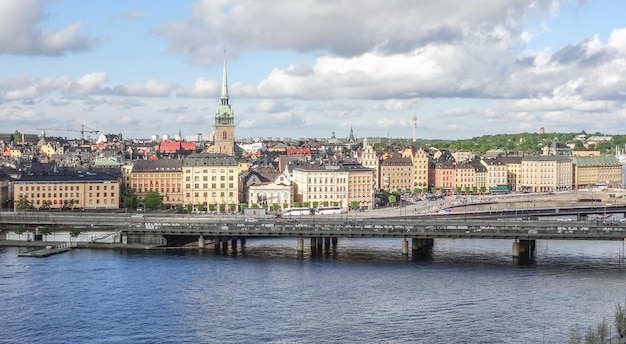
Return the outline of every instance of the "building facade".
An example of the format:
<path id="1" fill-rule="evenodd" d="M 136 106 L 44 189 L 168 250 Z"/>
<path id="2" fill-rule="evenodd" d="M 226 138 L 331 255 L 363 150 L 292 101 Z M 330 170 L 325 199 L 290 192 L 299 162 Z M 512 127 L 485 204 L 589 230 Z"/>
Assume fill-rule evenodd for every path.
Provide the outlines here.
<path id="1" fill-rule="evenodd" d="M 238 210 L 238 165 L 236 160 L 232 155 L 209 153 L 195 153 L 188 156 L 183 159 L 182 173 L 182 185 L 183 201 L 185 205 L 191 204 L 196 211 L 202 208 L 210 210 L 213 209 L 221 211 L 234 211 Z"/>
<path id="2" fill-rule="evenodd" d="M 138 199 L 143 200 L 148 191 L 153 190 L 158 192 L 162 199 L 164 206 L 174 207 L 183 204 L 182 181 L 182 160 L 174 159 L 162 159 L 160 160 L 137 160 L 123 169 L 124 173 L 124 185 L 125 187 L 134 189 Z"/>
<path id="3" fill-rule="evenodd" d="M 119 208 L 120 192 L 120 184 L 117 178 L 107 175 L 89 174 L 74 174 L 66 175 L 58 174 L 36 175 L 25 175 L 18 180 L 14 181 L 13 190 L 14 209 L 23 208 L 27 205 L 39 209 L 112 209 Z"/>

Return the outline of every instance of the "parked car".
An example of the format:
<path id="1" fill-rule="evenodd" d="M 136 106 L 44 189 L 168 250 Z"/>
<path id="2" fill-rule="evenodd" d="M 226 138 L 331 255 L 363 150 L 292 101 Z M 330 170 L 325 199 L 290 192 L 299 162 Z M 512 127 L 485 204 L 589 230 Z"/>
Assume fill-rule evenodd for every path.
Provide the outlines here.
<path id="1" fill-rule="evenodd" d="M 567 221 L 565 222 L 573 221 L 573 219 L 571 218 L 565 217 L 561 217 L 556 219 L 558 220 L 556 221 Z"/>
<path id="2" fill-rule="evenodd" d="M 249 217 L 250 218 L 245 218 L 245 220 L 244 221 L 248 223 L 254 223 L 258 222 L 258 219 Z"/>

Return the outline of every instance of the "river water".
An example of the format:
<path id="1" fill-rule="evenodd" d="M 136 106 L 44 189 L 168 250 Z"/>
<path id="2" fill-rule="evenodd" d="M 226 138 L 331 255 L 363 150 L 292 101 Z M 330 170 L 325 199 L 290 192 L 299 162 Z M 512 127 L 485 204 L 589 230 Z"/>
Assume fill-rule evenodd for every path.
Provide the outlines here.
<path id="1" fill-rule="evenodd" d="M 0 343 L 447 343 L 567 343 L 572 326 L 578 326 L 584 334 L 589 325 L 595 325 L 604 318 L 611 324 L 615 305 L 624 302 L 626 295 L 626 267 L 617 259 L 623 244 L 619 242 L 569 241 L 537 241 L 537 260 L 532 265 L 515 265 L 511 258 L 511 242 L 506 240 L 436 240 L 431 259 L 414 261 L 401 255 L 401 241 L 394 239 L 340 239 L 336 251 L 319 255 L 296 255 L 294 239 L 248 240 L 244 254 L 216 254 L 212 251 L 135 251 L 79 249 L 46 258 L 17 258 L 18 248 L 0 247 Z"/>

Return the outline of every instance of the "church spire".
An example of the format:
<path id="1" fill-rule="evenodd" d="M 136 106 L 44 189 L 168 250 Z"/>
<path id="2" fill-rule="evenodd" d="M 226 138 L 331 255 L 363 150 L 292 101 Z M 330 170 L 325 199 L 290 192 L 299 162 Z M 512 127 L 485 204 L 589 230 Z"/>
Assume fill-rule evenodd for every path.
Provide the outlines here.
<path id="1" fill-rule="evenodd" d="M 228 103 L 229 101 L 227 83 L 227 77 L 226 56 L 226 49 L 224 49 L 223 73 L 223 79 L 221 97 L 221 105 L 229 105 Z"/>

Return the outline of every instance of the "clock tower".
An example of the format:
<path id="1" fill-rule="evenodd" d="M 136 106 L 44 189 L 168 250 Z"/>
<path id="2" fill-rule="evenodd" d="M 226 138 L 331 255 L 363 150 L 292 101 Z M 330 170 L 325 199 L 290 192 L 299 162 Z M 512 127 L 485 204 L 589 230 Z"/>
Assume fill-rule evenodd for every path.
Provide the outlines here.
<path id="1" fill-rule="evenodd" d="M 234 132 L 234 113 L 229 103 L 227 84 L 227 78 L 226 59 L 224 56 L 222 90 L 219 104 L 216 111 L 215 120 L 214 145 L 213 150 L 216 153 L 220 153 L 230 155 L 234 155 L 234 147 L 235 143 Z"/>

